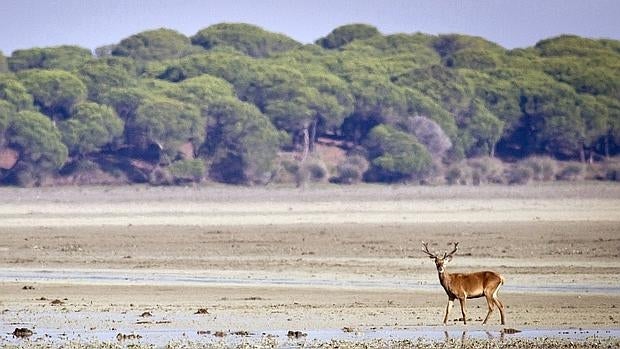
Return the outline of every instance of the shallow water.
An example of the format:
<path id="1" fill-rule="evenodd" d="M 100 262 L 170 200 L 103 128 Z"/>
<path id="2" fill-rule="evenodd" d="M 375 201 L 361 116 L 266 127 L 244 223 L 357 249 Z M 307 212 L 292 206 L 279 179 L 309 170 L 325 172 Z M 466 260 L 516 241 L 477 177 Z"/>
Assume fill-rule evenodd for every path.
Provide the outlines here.
<path id="1" fill-rule="evenodd" d="M 570 340 L 582 340 L 595 338 L 602 339 L 610 338 L 615 339 L 620 338 L 620 329 L 527 329 L 514 334 L 504 334 L 499 330 L 486 331 L 480 330 L 440 330 L 436 328 L 419 327 L 413 328 L 388 328 L 354 329 L 350 332 L 346 332 L 340 329 L 327 329 L 302 331 L 305 335 L 299 338 L 293 338 L 288 336 L 285 330 L 243 334 L 235 334 L 234 331 L 225 333 L 223 337 L 216 337 L 213 332 L 205 330 L 185 329 L 141 329 L 136 331 L 110 330 L 77 331 L 69 330 L 56 330 L 41 328 L 34 329 L 35 334 L 27 339 L 20 339 L 13 336 L 8 332 L 16 326 L 9 328 L 4 324 L 0 330 L 0 344 L 5 343 L 18 344 L 24 341 L 48 343 L 60 343 L 72 341 L 88 343 L 95 342 L 122 343 L 126 344 L 135 343 L 162 346 L 173 342 L 212 343 L 221 343 L 229 345 L 244 343 L 258 343 L 268 340 L 279 348 L 296 347 L 300 344 L 307 344 L 327 342 L 334 340 L 358 341 L 379 340 L 408 340 L 426 342 L 434 342 L 454 340 L 464 342 L 470 339 L 487 339 L 492 340 L 550 338 Z M 129 339 L 125 340 L 117 339 L 118 333 L 141 335 L 140 339 Z"/>
<path id="2" fill-rule="evenodd" d="M 297 278 L 275 277 L 252 277 L 245 275 L 241 276 L 232 274 L 227 276 L 202 274 L 196 275 L 185 273 L 161 272 L 142 272 L 115 270 L 72 270 L 66 271 L 58 270 L 0 269 L 0 281 L 19 282 L 74 282 L 92 284 L 149 285 L 191 286 L 208 285 L 265 286 L 284 286 L 366 288 L 421 290 L 436 290 L 438 285 L 434 283 L 430 284 L 420 280 L 386 279 L 361 280 L 347 279 Z M 507 292 L 548 293 L 563 293 L 620 294 L 620 285 L 613 285 L 582 283 L 575 284 L 562 284 L 524 285 L 507 284 L 502 289 Z"/>

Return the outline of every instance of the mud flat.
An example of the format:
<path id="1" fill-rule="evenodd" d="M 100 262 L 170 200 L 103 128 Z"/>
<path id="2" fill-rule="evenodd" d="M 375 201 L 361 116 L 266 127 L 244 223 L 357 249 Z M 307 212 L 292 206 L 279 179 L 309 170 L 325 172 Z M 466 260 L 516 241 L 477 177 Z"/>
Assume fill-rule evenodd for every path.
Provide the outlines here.
<path id="1" fill-rule="evenodd" d="M 206 187 L 194 188 L 124 188 L 0 189 L 0 324 L 0 347 L 296 347 L 383 348 L 508 347 L 619 347 L 620 265 L 620 185 L 588 183 L 578 185 L 550 185 L 519 187 L 372 187 L 295 189 Z M 480 326 L 487 309 L 484 299 L 468 301 L 468 326 L 458 323 L 459 312 L 453 310 L 449 326 L 439 326 L 446 302 L 432 262 L 420 252 L 420 241 L 429 241 L 432 250 L 447 250 L 451 241 L 460 241 L 460 251 L 448 267 L 449 271 L 491 269 L 500 272 L 507 280 L 499 295 L 507 307 L 507 326 L 499 326 L 499 314 L 494 314 L 490 326 Z M 17 327 L 33 330 L 33 335 L 23 339 L 11 335 Z"/>
<path id="2" fill-rule="evenodd" d="M 35 337 L 31 340 L 22 340 L 4 343 L 8 347 L 31 347 L 35 348 L 59 345 L 66 347 L 100 347 L 104 348 L 117 347 L 141 348 L 146 347 L 179 348 L 293 348 L 301 347 L 308 348 L 477 348 L 547 348 L 551 347 L 582 348 L 612 348 L 620 345 L 619 331 L 601 330 L 541 330 L 525 331 L 509 335 L 502 332 L 484 330 L 464 331 L 428 329 L 383 329 L 357 330 L 352 334 L 346 327 L 345 330 L 295 331 L 268 331 L 260 333 L 253 333 L 246 331 L 224 332 L 199 331 L 194 334 L 178 330 L 152 331 L 141 331 L 142 335 L 136 334 L 123 335 L 102 331 L 94 331 L 85 336 L 47 331 L 45 337 Z"/>

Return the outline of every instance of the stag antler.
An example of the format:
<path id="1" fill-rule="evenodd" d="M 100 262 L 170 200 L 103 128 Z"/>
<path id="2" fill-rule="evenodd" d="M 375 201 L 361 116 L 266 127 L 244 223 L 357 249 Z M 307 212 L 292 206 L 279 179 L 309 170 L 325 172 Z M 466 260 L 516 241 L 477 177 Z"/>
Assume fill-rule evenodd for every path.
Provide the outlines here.
<path id="1" fill-rule="evenodd" d="M 428 243 L 424 242 L 422 242 L 424 249 L 421 251 L 427 254 L 430 258 L 436 258 L 437 256 L 429 251 L 428 248 Z"/>
<path id="2" fill-rule="evenodd" d="M 457 251 L 459 242 L 454 242 L 454 250 L 449 253 L 446 251 L 444 254 L 444 259 L 448 258 L 452 258 L 452 257 Z"/>

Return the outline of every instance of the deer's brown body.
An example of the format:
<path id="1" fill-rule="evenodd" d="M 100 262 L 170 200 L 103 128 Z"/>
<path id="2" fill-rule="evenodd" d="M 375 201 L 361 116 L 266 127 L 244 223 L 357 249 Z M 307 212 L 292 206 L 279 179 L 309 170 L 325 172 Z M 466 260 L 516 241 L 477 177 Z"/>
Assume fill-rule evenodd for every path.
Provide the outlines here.
<path id="1" fill-rule="evenodd" d="M 504 278 L 498 273 L 491 271 L 483 271 L 471 273 L 449 273 L 445 270 L 444 263 L 451 260 L 458 247 L 458 243 L 456 243 L 453 251 L 449 253 L 446 252 L 442 258 L 428 251 L 427 243 L 423 243 L 425 253 L 432 259 L 434 259 L 438 272 L 440 282 L 445 291 L 448 296 L 448 302 L 443 323 L 446 324 L 451 309 L 455 299 L 459 299 L 464 323 L 467 324 L 465 306 L 467 299 L 485 297 L 488 305 L 488 312 L 482 324 L 486 324 L 496 305 L 500 311 L 501 320 L 501 324 L 505 324 L 504 306 L 498 298 L 497 295 L 499 288 L 504 284 Z"/>

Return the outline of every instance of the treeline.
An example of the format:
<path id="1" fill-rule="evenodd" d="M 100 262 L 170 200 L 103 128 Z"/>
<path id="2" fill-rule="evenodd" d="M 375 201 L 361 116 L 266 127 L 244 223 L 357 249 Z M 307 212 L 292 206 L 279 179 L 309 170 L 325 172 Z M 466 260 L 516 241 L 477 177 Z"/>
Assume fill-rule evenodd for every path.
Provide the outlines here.
<path id="1" fill-rule="evenodd" d="M 188 37 L 169 29 L 145 31 L 121 40 L 118 44 L 97 48 L 94 53 L 81 47 L 65 46 L 17 50 L 7 57 L 0 53 L 0 183 L 26 186 L 65 183 L 104 183 L 145 182 L 165 184 L 210 180 L 239 184 L 317 180 L 351 183 L 363 180 L 382 182 L 417 181 L 477 182 L 472 174 L 482 168 L 503 168 L 494 181 L 509 182 L 525 168 L 535 168 L 527 176 L 534 179 L 536 166 L 560 160 L 599 164 L 620 152 L 620 41 L 564 36 L 544 40 L 529 48 L 509 50 L 482 38 L 460 35 L 395 34 L 386 36 L 370 25 L 356 24 L 341 26 L 309 46 L 249 24 L 216 24 Z"/>

